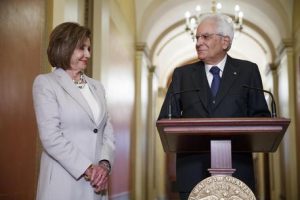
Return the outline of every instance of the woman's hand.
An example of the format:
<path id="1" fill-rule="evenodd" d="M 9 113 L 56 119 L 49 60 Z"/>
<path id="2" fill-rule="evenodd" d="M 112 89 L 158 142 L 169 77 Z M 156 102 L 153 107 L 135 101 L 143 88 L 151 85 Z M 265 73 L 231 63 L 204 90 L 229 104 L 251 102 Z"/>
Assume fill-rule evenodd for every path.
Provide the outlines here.
<path id="1" fill-rule="evenodd" d="M 83 176 L 84 176 L 84 177 L 86 181 L 90 181 L 92 173 L 92 169 L 93 165 L 90 165 L 86 170 Z"/>
<path id="2" fill-rule="evenodd" d="M 100 185 L 99 186 L 94 188 L 94 190 L 97 194 L 98 193 L 100 192 L 108 189 L 108 176 L 104 178 L 106 179 L 102 182 L 104 183 Z"/>
<path id="3" fill-rule="evenodd" d="M 98 164 L 100 165 L 92 165 L 91 169 L 90 182 L 92 186 L 93 187 L 95 188 L 95 192 L 99 192 L 103 190 L 107 189 L 108 183 L 109 169 L 104 166 L 100 163 Z"/>

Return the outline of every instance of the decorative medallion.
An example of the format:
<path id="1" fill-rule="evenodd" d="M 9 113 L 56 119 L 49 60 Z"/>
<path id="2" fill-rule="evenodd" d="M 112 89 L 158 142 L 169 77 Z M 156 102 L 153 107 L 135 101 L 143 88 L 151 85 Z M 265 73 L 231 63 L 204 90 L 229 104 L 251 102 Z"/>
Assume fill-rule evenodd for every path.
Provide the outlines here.
<path id="1" fill-rule="evenodd" d="M 207 178 L 197 184 L 193 189 L 189 196 L 188 200 L 256 200 L 255 196 L 249 187 L 244 183 L 238 179 L 231 176 L 221 175 L 216 175 Z"/>

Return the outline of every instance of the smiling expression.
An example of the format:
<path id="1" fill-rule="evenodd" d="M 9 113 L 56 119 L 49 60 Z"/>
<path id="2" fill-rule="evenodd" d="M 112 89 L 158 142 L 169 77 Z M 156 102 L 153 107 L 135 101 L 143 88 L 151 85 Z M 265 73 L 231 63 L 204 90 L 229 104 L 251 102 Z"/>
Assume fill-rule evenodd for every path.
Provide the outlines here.
<path id="1" fill-rule="evenodd" d="M 91 55 L 90 48 L 90 40 L 88 37 L 81 45 L 77 45 L 77 46 L 74 51 L 71 57 L 70 62 L 70 66 L 71 70 L 78 71 L 82 71 L 87 68 L 88 61 Z"/>
<path id="2" fill-rule="evenodd" d="M 223 36 L 222 33 L 218 33 L 217 30 L 217 23 L 211 20 L 205 20 L 198 26 L 196 36 L 197 43 L 196 44 L 196 49 L 198 56 L 198 58 L 202 61 L 207 64 L 217 64 L 223 59 L 227 52 L 226 50 L 228 46 L 230 43 L 228 36 Z"/>

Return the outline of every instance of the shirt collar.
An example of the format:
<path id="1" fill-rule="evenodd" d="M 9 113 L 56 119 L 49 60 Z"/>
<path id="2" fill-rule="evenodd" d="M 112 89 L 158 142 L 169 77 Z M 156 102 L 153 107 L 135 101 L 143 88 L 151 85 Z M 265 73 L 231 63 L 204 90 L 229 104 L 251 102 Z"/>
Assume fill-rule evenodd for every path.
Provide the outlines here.
<path id="1" fill-rule="evenodd" d="M 205 64 L 205 69 L 207 74 L 211 68 L 211 67 L 216 66 L 221 69 L 220 70 L 222 73 L 224 70 L 225 64 L 227 59 L 227 55 L 225 55 L 225 57 L 218 63 L 213 65 Z"/>

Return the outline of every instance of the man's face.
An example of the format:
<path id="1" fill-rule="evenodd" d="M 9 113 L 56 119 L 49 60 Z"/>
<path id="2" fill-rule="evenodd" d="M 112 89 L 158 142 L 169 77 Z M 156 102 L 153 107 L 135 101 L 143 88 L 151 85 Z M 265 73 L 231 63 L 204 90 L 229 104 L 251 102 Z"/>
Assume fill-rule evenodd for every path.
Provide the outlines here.
<path id="1" fill-rule="evenodd" d="M 198 58 L 202 61 L 207 64 L 216 64 L 220 62 L 224 57 L 226 53 L 227 48 L 230 43 L 229 37 L 228 36 L 224 36 L 217 32 L 217 26 L 215 22 L 210 20 L 205 20 L 207 21 L 204 21 L 198 26 L 196 36 L 197 43 L 196 44 L 196 48 L 198 56 Z"/>

